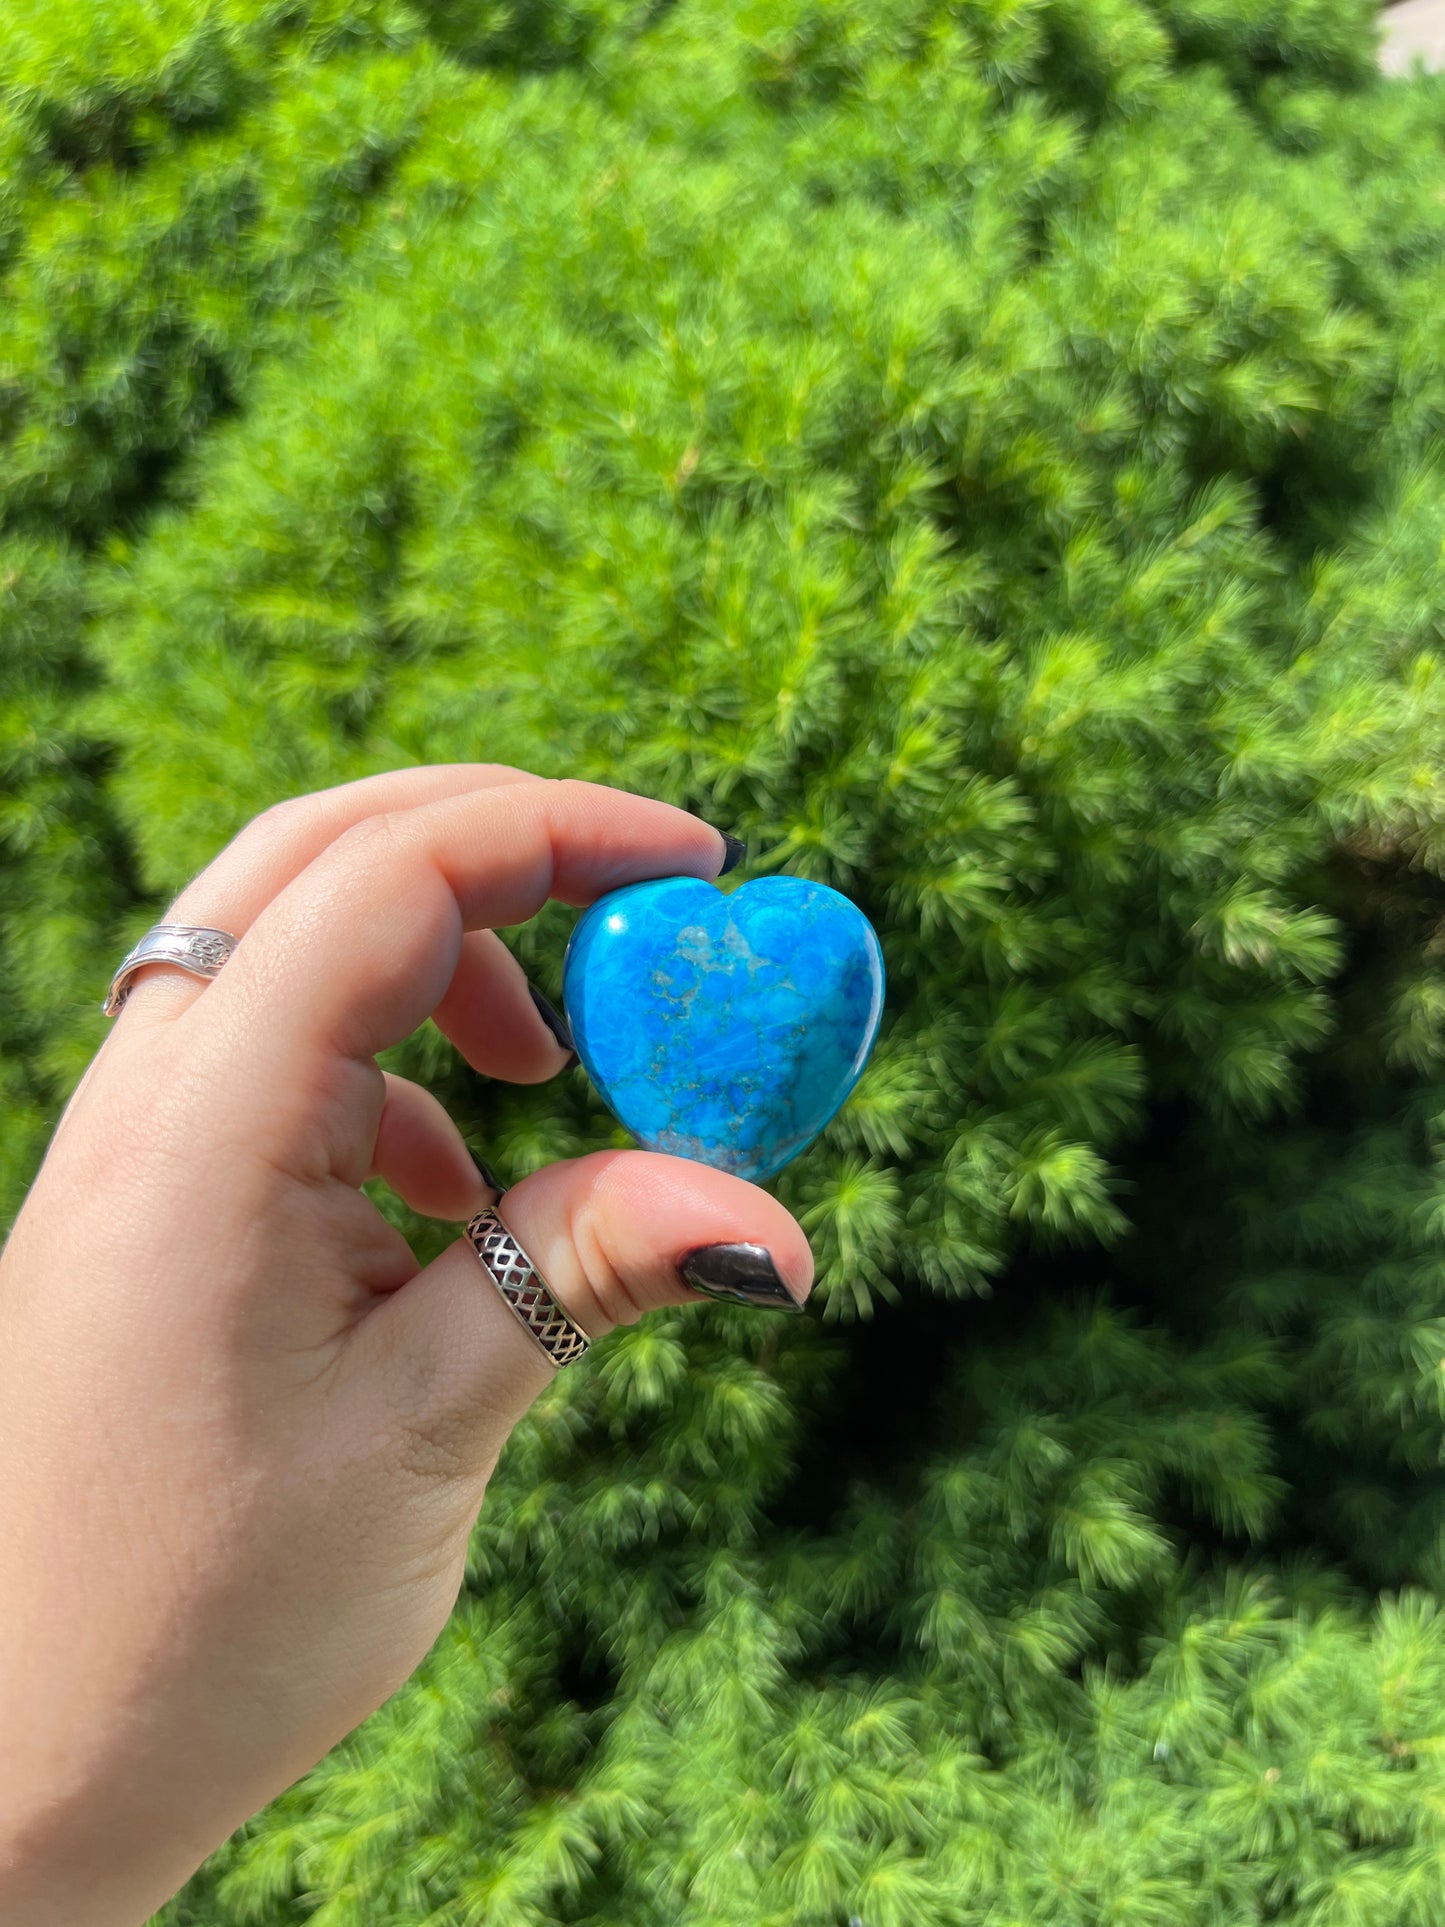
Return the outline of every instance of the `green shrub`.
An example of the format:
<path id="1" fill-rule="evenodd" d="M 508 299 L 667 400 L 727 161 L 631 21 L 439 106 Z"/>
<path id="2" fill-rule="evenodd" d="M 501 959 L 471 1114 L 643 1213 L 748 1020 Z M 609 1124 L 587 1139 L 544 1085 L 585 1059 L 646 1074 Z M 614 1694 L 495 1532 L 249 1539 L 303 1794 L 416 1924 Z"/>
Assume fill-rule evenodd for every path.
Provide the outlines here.
<path id="1" fill-rule="evenodd" d="M 6 303 L 0 323 L 0 736 L 7 773 L 1 1038 L 11 1210 L 102 1027 L 98 972 L 245 820 L 278 797 L 412 761 L 500 760 L 663 794 L 748 838 L 751 875 L 784 868 L 846 889 L 883 934 L 891 997 L 873 1065 L 826 1136 L 776 1182 L 814 1241 L 819 1314 L 785 1330 L 720 1306 L 652 1316 L 557 1382 L 518 1430 L 490 1492 L 455 1619 L 412 1684 L 201 1870 L 168 1921 L 739 1927 L 1434 1923 L 1445 1908 L 1441 1429 L 1445 1384 L 1441 547 L 1445 181 L 1440 82 L 1376 79 L 1371 10 L 1334 0 L 1283 7 L 916 0 L 176 7 L 130 0 L 63 45 L 39 8 L 3 24 Z M 576 1075 L 542 1092 L 482 1086 L 429 1026 L 394 1052 L 511 1171 L 622 1140 Z M 553 993 L 571 914 L 555 906 L 507 939 Z M 450 1240 L 376 1190 L 425 1255 Z"/>

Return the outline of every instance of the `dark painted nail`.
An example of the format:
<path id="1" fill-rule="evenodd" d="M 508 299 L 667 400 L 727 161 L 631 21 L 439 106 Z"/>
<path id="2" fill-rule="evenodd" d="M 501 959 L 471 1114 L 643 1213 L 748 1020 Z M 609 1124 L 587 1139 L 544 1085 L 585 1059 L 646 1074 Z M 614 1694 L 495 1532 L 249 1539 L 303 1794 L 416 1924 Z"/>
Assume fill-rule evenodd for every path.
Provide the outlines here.
<path id="1" fill-rule="evenodd" d="M 576 1057 L 575 1047 L 569 1028 L 564 1018 L 530 982 L 528 986 L 530 996 L 538 1013 L 560 1046 Z"/>
<path id="2" fill-rule="evenodd" d="M 741 862 L 746 853 L 746 846 L 744 842 L 728 833 L 718 830 L 724 838 L 726 849 L 725 858 L 717 875 L 727 874 Z"/>
<path id="3" fill-rule="evenodd" d="M 800 1311 L 804 1308 L 787 1290 L 766 1247 L 748 1243 L 722 1243 L 693 1248 L 678 1260 L 678 1270 L 689 1285 L 706 1295 L 724 1301 L 741 1303 L 755 1308 Z"/>
<path id="4" fill-rule="evenodd" d="M 492 1170 L 481 1156 L 469 1146 L 469 1155 L 485 1183 L 500 1195 L 507 1189 L 506 1185 Z"/>

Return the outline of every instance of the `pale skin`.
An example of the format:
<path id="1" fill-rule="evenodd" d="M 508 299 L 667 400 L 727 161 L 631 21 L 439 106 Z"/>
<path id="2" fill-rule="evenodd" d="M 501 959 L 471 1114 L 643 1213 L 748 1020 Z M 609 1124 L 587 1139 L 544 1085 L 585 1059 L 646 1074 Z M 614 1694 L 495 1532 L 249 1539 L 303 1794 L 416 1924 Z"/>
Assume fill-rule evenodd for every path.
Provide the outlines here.
<path id="1" fill-rule="evenodd" d="M 526 1085 L 554 1076 L 569 1059 L 531 1005 L 523 972 L 494 930 L 526 921 L 551 897 L 574 907 L 646 876 L 717 877 L 726 853 L 720 832 L 674 806 L 609 788 L 489 764 L 402 770 L 289 801 L 255 819 L 167 909 L 161 921 L 215 925 L 243 939 L 214 982 L 147 966 L 68 1105 L 0 1259 L 0 1916 L 30 1927 L 126 1927 L 146 1921 L 232 1831 L 302 1775 L 401 1686 L 438 1638 L 462 1584 L 467 1544 L 503 1443 L 555 1370 L 497 1292 L 462 1235 L 426 1268 L 359 1186 L 380 1176 L 420 1214 L 460 1223 L 497 1200 L 435 1096 L 379 1068 L 374 1056 L 431 1017 L 477 1072 Z M 705 1302 L 678 1276 L 677 1255 L 709 1241 L 763 1244 L 800 1301 L 814 1277 L 806 1236 L 782 1204 L 746 1181 L 670 1155 L 610 1150 L 546 1167 L 506 1191 L 500 1212 L 572 1317 L 594 1339 L 658 1306 Z"/>

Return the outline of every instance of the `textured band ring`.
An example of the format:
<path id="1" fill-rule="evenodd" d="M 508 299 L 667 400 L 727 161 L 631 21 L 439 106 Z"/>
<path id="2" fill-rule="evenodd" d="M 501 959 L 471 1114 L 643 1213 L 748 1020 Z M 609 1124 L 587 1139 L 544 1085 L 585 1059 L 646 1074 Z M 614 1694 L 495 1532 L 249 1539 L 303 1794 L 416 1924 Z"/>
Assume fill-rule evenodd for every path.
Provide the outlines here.
<path id="1" fill-rule="evenodd" d="M 466 1233 L 482 1264 L 503 1297 L 555 1366 L 560 1367 L 581 1357 L 591 1342 L 555 1299 L 539 1272 L 494 1210 L 485 1208 L 466 1225 Z"/>
<path id="2" fill-rule="evenodd" d="M 152 927 L 129 952 L 113 976 L 103 1009 L 106 1016 L 115 1016 L 124 1005 L 135 972 L 145 963 L 167 963 L 207 979 L 214 979 L 239 942 L 239 938 L 226 931 L 209 927 L 172 924 L 159 924 Z"/>

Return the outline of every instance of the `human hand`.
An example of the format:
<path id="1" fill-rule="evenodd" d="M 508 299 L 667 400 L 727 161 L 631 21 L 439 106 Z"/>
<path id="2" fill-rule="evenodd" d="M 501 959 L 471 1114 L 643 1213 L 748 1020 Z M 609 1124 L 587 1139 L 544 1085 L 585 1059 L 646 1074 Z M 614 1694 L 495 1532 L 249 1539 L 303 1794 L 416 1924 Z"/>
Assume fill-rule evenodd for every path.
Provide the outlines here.
<path id="1" fill-rule="evenodd" d="M 568 1059 L 532 1005 L 524 973 L 491 928 L 525 921 L 550 897 L 580 907 L 621 883 L 661 875 L 717 876 L 723 836 L 681 809 L 595 784 L 540 779 L 504 766 L 454 765 L 401 770 L 287 802 L 255 819 L 180 896 L 163 920 L 227 928 L 242 942 L 213 983 L 148 966 L 72 1098 L 0 1259 L 0 1918 L 33 1927 L 114 1927 L 146 1919 L 237 1826 L 294 1781 L 402 1685 L 438 1637 L 462 1583 L 469 1535 L 506 1436 L 555 1371 L 460 1237 L 426 1268 L 358 1186 L 379 1176 L 421 1214 L 460 1221 L 496 1201 L 438 1100 L 374 1062 L 430 1015 L 478 1072 L 523 1084 L 553 1076 Z M 806 1296 L 814 1269 L 804 1234 L 781 1204 L 745 1180 L 667 1154 L 605 1150 L 541 1170 L 507 1191 L 501 1214 L 571 1317 L 594 1339 L 656 1306 L 700 1301 L 678 1274 L 678 1256 L 702 1244 L 765 1245 L 794 1298 Z"/>

